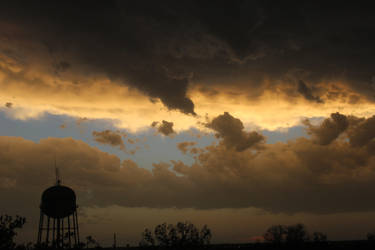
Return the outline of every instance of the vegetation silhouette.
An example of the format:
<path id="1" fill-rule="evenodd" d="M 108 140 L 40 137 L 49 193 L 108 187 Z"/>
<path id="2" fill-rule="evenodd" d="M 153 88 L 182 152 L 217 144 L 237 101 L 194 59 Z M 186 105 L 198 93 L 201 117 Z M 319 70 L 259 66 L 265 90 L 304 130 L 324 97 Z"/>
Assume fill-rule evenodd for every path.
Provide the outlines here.
<path id="1" fill-rule="evenodd" d="M 375 242 L 375 233 L 371 232 L 370 231 L 367 235 L 367 240 Z"/>
<path id="2" fill-rule="evenodd" d="M 11 216 L 7 215 L 1 215 L 0 218 L 0 249 L 11 249 L 15 248 L 16 244 L 14 242 L 14 238 L 17 234 L 15 230 L 17 229 L 21 229 L 26 222 L 26 221 L 25 217 L 21 217 L 17 215 L 15 218 Z"/>
<path id="3" fill-rule="evenodd" d="M 87 236 L 86 239 L 86 248 L 89 248 L 90 246 L 94 246 L 94 248 L 99 249 L 101 248 L 100 244 L 91 236 Z"/>
<path id="4" fill-rule="evenodd" d="M 209 245 L 212 235 L 211 230 L 205 224 L 200 231 L 193 223 L 187 222 L 178 222 L 176 225 L 164 223 L 156 226 L 153 234 L 150 229 L 146 228 L 142 234 L 142 238 L 138 246 L 143 247 L 155 246 L 166 247 L 180 248 L 187 247 L 198 247 L 205 246 Z"/>
<path id="5" fill-rule="evenodd" d="M 128 245 L 124 247 L 117 246 L 116 249 L 126 249 L 141 250 L 145 248 L 150 249 L 199 249 L 250 250 L 297 249 L 328 249 L 332 250 L 337 249 L 375 249 L 375 233 L 371 232 L 367 233 L 367 240 L 337 241 L 329 241 L 326 234 L 319 232 L 308 233 L 307 229 L 304 224 L 287 225 L 274 225 L 268 228 L 263 236 L 264 242 L 237 244 L 210 244 L 212 236 L 211 230 L 205 225 L 199 230 L 196 226 L 189 222 L 178 222 L 176 225 L 164 223 L 156 226 L 153 231 L 147 228 L 143 231 L 141 240 L 138 247 L 131 247 Z M 0 215 L 0 250 L 49 250 L 56 249 L 50 245 L 29 243 L 18 245 L 13 241 L 17 234 L 15 230 L 22 229 L 27 220 L 23 217 L 19 216 Z M 86 244 L 81 243 L 70 248 L 68 244 L 57 249 L 99 249 L 102 248 L 92 236 L 86 236 Z M 105 248 L 109 250 L 115 248 Z"/>
<path id="6" fill-rule="evenodd" d="M 314 232 L 313 235 L 313 242 L 318 243 L 324 243 L 328 241 L 327 235 L 321 232 Z"/>
<path id="7" fill-rule="evenodd" d="M 274 225 L 268 228 L 263 236 L 265 241 L 273 244 L 279 246 L 283 244 L 286 244 L 290 246 L 300 246 L 307 242 L 323 243 L 328 241 L 327 235 L 321 232 L 315 232 L 310 236 L 305 225 L 298 223 L 298 224 L 286 226 L 284 225 Z"/>
<path id="8" fill-rule="evenodd" d="M 281 225 L 274 225 L 270 227 L 269 227 L 263 236 L 265 241 L 268 242 L 272 243 L 276 245 L 281 245 L 282 242 L 285 241 L 285 237 L 287 230 L 285 226 Z"/>
<path id="9" fill-rule="evenodd" d="M 295 224 L 297 225 L 293 225 L 287 226 L 286 237 L 286 243 L 294 245 L 300 245 L 305 242 L 308 241 L 309 241 L 309 236 L 306 228 L 305 225 L 301 224 Z"/>

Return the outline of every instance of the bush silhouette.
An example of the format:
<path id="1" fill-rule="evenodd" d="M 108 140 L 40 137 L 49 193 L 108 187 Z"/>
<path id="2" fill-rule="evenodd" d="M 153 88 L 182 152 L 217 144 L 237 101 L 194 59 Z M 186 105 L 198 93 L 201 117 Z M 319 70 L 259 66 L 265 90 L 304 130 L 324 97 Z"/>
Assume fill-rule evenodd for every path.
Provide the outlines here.
<path id="1" fill-rule="evenodd" d="M 14 219 L 12 216 L 6 215 L 1 215 L 0 218 L 0 249 L 11 249 L 15 248 L 14 237 L 18 234 L 14 231 L 19 228 L 22 228 L 26 221 L 27 220 L 23 217 L 18 216 L 18 214 Z"/>
<path id="2" fill-rule="evenodd" d="M 295 225 L 287 226 L 286 235 L 286 242 L 290 244 L 300 244 L 305 242 L 309 240 L 308 232 L 307 231 L 306 227 L 302 224 L 297 224 Z"/>
<path id="3" fill-rule="evenodd" d="M 94 246 L 96 248 L 101 248 L 100 244 L 91 236 L 87 236 L 86 239 L 86 248 L 89 248 L 89 246 Z"/>
<path id="4" fill-rule="evenodd" d="M 372 241 L 375 242 L 375 233 L 368 233 L 367 235 L 367 239 L 368 241 Z"/>
<path id="5" fill-rule="evenodd" d="M 299 245 L 311 240 L 305 225 L 298 223 L 300 224 L 286 226 L 284 225 L 274 225 L 268 228 L 263 236 L 265 241 L 276 245 L 280 245 L 284 243 L 291 245 Z M 314 232 L 312 236 L 313 243 L 320 243 L 327 242 L 327 235 L 323 233 L 319 232 Z"/>
<path id="6" fill-rule="evenodd" d="M 175 225 L 171 224 L 168 225 L 165 223 L 157 225 L 154 230 L 154 233 L 150 230 L 146 228 L 142 234 L 142 238 L 140 242 L 140 246 L 152 246 L 156 245 L 164 247 L 174 247 L 197 246 L 208 245 L 212 236 L 211 231 L 205 224 L 200 231 L 196 226 L 189 222 L 179 222 Z"/>
<path id="7" fill-rule="evenodd" d="M 328 242 L 327 241 L 327 235 L 321 232 L 314 232 L 313 235 L 313 242 L 318 243 Z"/>
<path id="8" fill-rule="evenodd" d="M 274 225 L 270 227 L 269 227 L 263 236 L 266 242 L 268 242 L 279 245 L 283 242 L 285 241 L 287 229 L 286 226 L 282 225 Z"/>

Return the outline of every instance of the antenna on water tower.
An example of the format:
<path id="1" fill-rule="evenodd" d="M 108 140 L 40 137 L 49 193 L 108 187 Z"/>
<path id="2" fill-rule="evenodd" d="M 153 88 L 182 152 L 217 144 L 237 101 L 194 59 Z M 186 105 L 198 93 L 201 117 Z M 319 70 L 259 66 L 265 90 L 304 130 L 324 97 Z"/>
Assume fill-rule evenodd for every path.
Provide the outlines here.
<path id="1" fill-rule="evenodd" d="M 57 168 L 56 159 L 56 154 L 55 156 L 54 163 L 55 167 L 56 181 L 56 185 L 60 185 L 61 183 L 60 175 L 59 173 L 59 169 Z"/>

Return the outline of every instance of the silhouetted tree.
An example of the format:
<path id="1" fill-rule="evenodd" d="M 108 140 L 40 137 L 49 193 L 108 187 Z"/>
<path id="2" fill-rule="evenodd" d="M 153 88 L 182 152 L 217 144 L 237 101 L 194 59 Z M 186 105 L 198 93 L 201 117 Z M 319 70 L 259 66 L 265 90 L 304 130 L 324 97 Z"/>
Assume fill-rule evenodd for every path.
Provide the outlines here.
<path id="1" fill-rule="evenodd" d="M 178 243 L 179 238 L 178 234 L 177 229 L 173 224 L 169 224 L 168 227 L 168 233 L 169 241 L 171 245 L 176 244 L 177 241 Z"/>
<path id="2" fill-rule="evenodd" d="M 66 232 L 63 237 L 64 238 L 64 242 L 63 246 L 64 248 L 68 248 L 70 246 L 69 243 L 69 237 L 73 238 L 74 236 L 74 232 Z"/>
<path id="3" fill-rule="evenodd" d="M 327 235 L 321 232 L 314 232 L 313 235 L 313 240 L 316 244 L 317 243 L 327 242 Z"/>
<path id="4" fill-rule="evenodd" d="M 201 245 L 209 245 L 211 240 L 212 236 L 211 230 L 206 226 L 208 225 L 204 225 L 202 229 L 201 230 L 200 235 Z"/>
<path id="5" fill-rule="evenodd" d="M 142 234 L 142 238 L 139 246 L 151 246 L 155 245 L 155 241 L 159 246 L 167 247 L 172 246 L 176 247 L 193 246 L 200 246 L 209 244 L 212 236 L 210 229 L 205 225 L 200 231 L 196 226 L 191 223 L 187 222 L 179 222 L 175 225 L 171 224 L 167 225 L 166 223 L 161 224 L 156 226 L 154 232 L 154 238 L 151 231 L 147 228 Z"/>
<path id="6" fill-rule="evenodd" d="M 15 231 L 17 228 L 22 228 L 26 221 L 27 220 L 23 217 L 18 216 L 18 214 L 14 219 L 12 216 L 6 215 L 1 215 L 0 218 L 0 249 L 12 249 L 15 247 L 14 238 L 17 234 Z"/>
<path id="7" fill-rule="evenodd" d="M 139 244 L 139 245 L 143 247 L 148 246 L 153 246 L 155 245 L 155 241 L 152 235 L 151 229 L 150 231 L 147 227 L 144 232 L 142 234 L 142 238 Z"/>
<path id="8" fill-rule="evenodd" d="M 375 241 L 375 233 L 368 233 L 367 236 L 367 240 L 371 241 Z"/>
<path id="9" fill-rule="evenodd" d="M 86 239 L 86 248 L 89 248 L 90 245 L 95 247 L 96 248 L 101 248 L 100 244 L 91 236 L 87 236 Z"/>
<path id="10" fill-rule="evenodd" d="M 168 227 L 166 223 L 162 223 L 164 224 L 157 225 L 155 228 L 154 232 L 156 239 L 160 246 L 167 246 L 169 245 L 171 240 L 169 236 L 169 232 L 168 232 L 170 228 Z"/>
<path id="11" fill-rule="evenodd" d="M 30 250 L 37 249 L 32 246 L 35 245 L 31 242 L 23 244 L 19 245 L 18 245 L 13 249 L 18 250 Z"/>
<path id="12" fill-rule="evenodd" d="M 269 242 L 275 244 L 280 244 L 284 241 L 286 237 L 287 229 L 284 225 L 274 225 L 269 228 L 268 228 L 266 232 L 263 236 L 266 242 Z"/>
<path id="13" fill-rule="evenodd" d="M 297 225 L 292 225 L 287 227 L 286 234 L 286 242 L 290 244 L 300 244 L 304 242 L 309 240 L 308 231 L 307 233 L 306 227 L 302 224 L 295 224 Z"/>

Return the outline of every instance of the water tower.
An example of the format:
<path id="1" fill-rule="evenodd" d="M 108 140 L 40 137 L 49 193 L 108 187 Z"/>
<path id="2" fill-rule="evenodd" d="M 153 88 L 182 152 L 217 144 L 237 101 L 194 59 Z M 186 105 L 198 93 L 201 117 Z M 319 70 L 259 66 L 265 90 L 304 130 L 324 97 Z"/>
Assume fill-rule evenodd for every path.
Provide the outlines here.
<path id="1" fill-rule="evenodd" d="M 58 173 L 58 169 L 56 169 L 56 184 L 53 186 L 46 189 L 43 193 L 41 198 L 40 213 L 40 218 L 37 243 L 58 248 L 69 248 L 73 247 L 79 243 L 79 234 L 77 212 L 76 197 L 74 192 L 71 188 L 61 185 L 61 181 Z"/>

